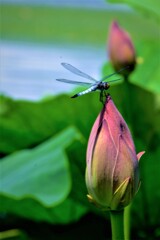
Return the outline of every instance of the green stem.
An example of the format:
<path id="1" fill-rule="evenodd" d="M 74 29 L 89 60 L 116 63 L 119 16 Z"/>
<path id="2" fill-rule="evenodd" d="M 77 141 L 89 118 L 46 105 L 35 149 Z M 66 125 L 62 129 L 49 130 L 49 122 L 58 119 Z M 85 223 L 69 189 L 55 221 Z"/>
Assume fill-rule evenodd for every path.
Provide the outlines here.
<path id="1" fill-rule="evenodd" d="M 129 206 L 125 207 L 124 212 L 124 231 L 125 239 L 128 240 L 130 239 L 130 217 L 131 203 Z"/>
<path id="2" fill-rule="evenodd" d="M 120 210 L 122 211 L 110 211 L 111 220 L 112 236 L 112 240 L 124 240 L 124 210 Z"/>

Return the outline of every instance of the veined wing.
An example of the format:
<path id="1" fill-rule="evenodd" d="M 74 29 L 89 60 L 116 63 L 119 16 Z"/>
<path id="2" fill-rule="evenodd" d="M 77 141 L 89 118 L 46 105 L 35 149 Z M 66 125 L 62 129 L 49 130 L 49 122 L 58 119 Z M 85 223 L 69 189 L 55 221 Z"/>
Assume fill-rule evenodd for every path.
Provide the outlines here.
<path id="1" fill-rule="evenodd" d="M 116 74 L 118 73 L 116 72 L 113 73 L 108 75 L 102 78 L 100 81 L 103 81 L 115 75 Z"/>
<path id="2" fill-rule="evenodd" d="M 127 66 L 123 68 L 118 71 L 108 75 L 102 78 L 100 81 L 101 82 L 113 76 L 114 75 L 119 73 L 128 68 L 130 67 L 128 66 Z M 114 81 L 114 80 L 113 79 L 113 81 Z M 116 81 L 117 81 L 117 80 L 116 79 Z"/>
<path id="3" fill-rule="evenodd" d="M 64 79 L 55 79 L 58 81 L 67 83 L 72 84 L 84 86 L 90 86 L 93 84 L 91 83 L 85 82 L 81 82 L 72 80 Z"/>
<path id="4" fill-rule="evenodd" d="M 85 73 L 76 68 L 70 64 L 66 63 L 61 63 L 62 66 L 71 72 L 84 78 L 88 79 L 92 81 L 97 82 L 97 80 Z"/>

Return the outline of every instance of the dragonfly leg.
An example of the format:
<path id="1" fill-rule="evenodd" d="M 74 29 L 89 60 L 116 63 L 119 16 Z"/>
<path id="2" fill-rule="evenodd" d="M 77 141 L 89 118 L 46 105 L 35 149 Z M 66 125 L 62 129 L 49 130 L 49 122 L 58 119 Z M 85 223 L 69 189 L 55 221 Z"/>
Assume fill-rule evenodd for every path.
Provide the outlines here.
<path id="1" fill-rule="evenodd" d="M 100 93 L 100 103 L 101 101 L 104 106 L 104 90 L 101 90 Z"/>
<path id="2" fill-rule="evenodd" d="M 101 90 L 100 95 L 100 103 L 101 101 L 104 106 L 106 101 L 106 100 L 108 96 L 108 92 L 107 94 L 105 90 Z"/>

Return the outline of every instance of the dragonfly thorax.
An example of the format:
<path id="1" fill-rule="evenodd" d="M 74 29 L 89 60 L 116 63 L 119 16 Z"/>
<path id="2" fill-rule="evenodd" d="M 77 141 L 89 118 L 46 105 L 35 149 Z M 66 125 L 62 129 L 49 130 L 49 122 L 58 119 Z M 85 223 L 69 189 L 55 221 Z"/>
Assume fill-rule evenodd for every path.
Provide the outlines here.
<path id="1" fill-rule="evenodd" d="M 106 82 L 100 82 L 97 87 L 97 89 L 102 90 L 106 90 L 110 87 L 108 83 Z"/>

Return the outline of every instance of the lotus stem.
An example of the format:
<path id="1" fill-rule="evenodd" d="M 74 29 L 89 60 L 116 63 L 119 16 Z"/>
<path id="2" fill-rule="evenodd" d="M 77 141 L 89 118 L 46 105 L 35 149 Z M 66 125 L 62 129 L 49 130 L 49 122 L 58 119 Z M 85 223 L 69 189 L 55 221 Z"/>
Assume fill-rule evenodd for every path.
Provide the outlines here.
<path id="1" fill-rule="evenodd" d="M 112 236 L 112 240 L 122 240 L 126 239 L 124 237 L 124 209 L 120 211 L 110 211 L 111 220 Z"/>
<path id="2" fill-rule="evenodd" d="M 129 205 L 126 207 L 125 206 L 124 213 L 124 231 L 125 239 L 128 240 L 130 239 L 130 216 L 131 204 Z"/>

